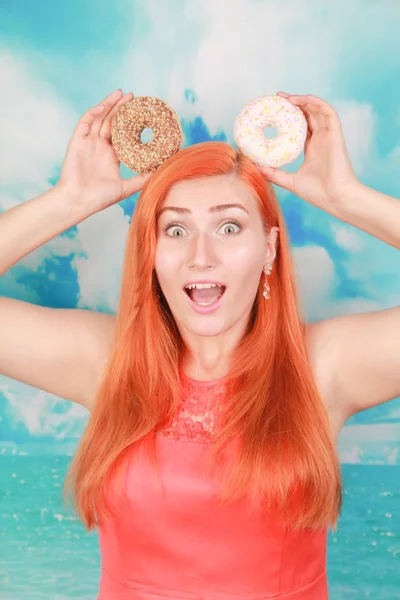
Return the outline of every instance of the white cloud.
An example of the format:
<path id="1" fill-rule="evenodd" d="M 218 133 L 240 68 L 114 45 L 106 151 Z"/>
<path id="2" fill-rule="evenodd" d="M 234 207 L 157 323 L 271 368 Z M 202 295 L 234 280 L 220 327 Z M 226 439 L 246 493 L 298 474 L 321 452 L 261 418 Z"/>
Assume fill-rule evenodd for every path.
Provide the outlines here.
<path id="1" fill-rule="evenodd" d="M 7 210 L 34 197 L 49 188 L 48 180 L 55 168 L 62 164 L 67 145 L 79 117 L 50 85 L 35 75 L 34 65 L 28 63 L 28 59 L 17 58 L 4 50 L 0 55 L 3 88 L 0 100 L 0 128 L 2 132 L 2 152 L 0 156 L 0 180 L 5 191 L 0 197 L 0 210 Z M 73 266 L 77 269 L 80 291 L 79 306 L 115 312 L 117 305 L 126 233 L 129 225 L 129 218 L 125 215 L 121 206 L 116 205 L 94 215 L 78 225 L 78 234 L 74 237 L 58 236 L 25 257 L 9 272 L 5 274 L 7 281 L 2 279 L 2 289 L 13 296 L 29 298 L 30 301 L 37 302 L 38 298 L 15 282 L 14 276 L 22 270 L 37 271 L 45 259 L 74 254 Z"/>
<path id="2" fill-rule="evenodd" d="M 337 221 L 332 220 L 330 224 L 331 229 L 334 235 L 335 240 L 338 246 L 339 246 L 348 252 L 359 252 L 363 250 L 364 246 L 361 235 L 355 229 L 343 224 L 339 225 Z"/>
<path id="3" fill-rule="evenodd" d="M 346 32 L 351 26 L 352 14 L 343 20 L 344 2 L 329 8 L 329 28 L 326 24 L 327 14 L 315 0 L 304 1 L 301 12 L 295 0 L 279 3 L 274 0 L 251 2 L 247 0 L 230 0 L 228 11 L 225 0 L 187 0 L 182 3 L 182 11 L 171 11 L 168 6 L 154 0 L 141 0 L 142 9 L 148 18 L 145 35 L 137 28 L 137 13 L 133 14 L 132 29 L 137 34 L 132 36 L 132 45 L 121 64 L 121 77 L 127 88 L 135 87 L 140 94 L 159 95 L 169 102 L 181 117 L 190 118 L 201 115 L 212 134 L 224 130 L 231 144 L 234 119 L 244 105 L 255 97 L 281 90 L 297 94 L 310 93 L 328 99 L 339 112 L 350 155 L 357 173 L 361 174 L 368 165 L 375 131 L 375 117 L 369 104 L 335 98 L 336 83 L 340 78 L 341 62 L 346 53 L 337 39 L 346 40 Z M 195 105 L 185 102 L 184 91 L 189 88 L 193 90 L 197 99 Z M 377 21 L 384 11 L 373 15 Z M 179 53 L 174 38 L 179 40 Z M 351 8 L 346 4 L 346 10 L 351 12 Z"/>
<path id="4" fill-rule="evenodd" d="M 2 138 L 0 154 L 0 180 L 3 191 L 0 197 L 0 211 L 10 209 L 33 198 L 49 189 L 49 179 L 63 160 L 68 142 L 78 118 L 74 112 L 49 84 L 35 75 L 35 67 L 27 58 L 17 57 L 3 49 L 0 53 L 0 67 L 2 75 L 2 92 L 0 98 L 0 127 Z M 80 251 L 79 243 L 76 239 L 58 236 L 25 257 L 12 269 L 2 277 L 2 290 L 11 296 L 24 297 L 36 303 L 38 299 L 31 290 L 16 282 L 14 275 L 27 269 L 33 271 L 37 270 L 43 261 L 54 256 L 63 256 Z"/>
<path id="5" fill-rule="evenodd" d="M 359 178 L 367 168 L 370 160 L 375 154 L 376 120 L 376 116 L 373 111 L 373 107 L 369 104 L 359 103 L 353 100 L 351 101 L 335 101 L 335 108 L 338 113 L 342 123 L 343 132 L 351 161 L 356 173 Z"/>
<path id="6" fill-rule="evenodd" d="M 354 447 L 349 450 L 346 450 L 341 453 L 340 456 L 341 463 L 360 464 L 362 463 L 362 458 L 364 454 L 364 453 L 361 448 L 357 447 Z"/>
<path id="7" fill-rule="evenodd" d="M 321 246 L 306 246 L 293 248 L 292 253 L 294 261 L 296 279 L 300 296 L 302 317 L 307 320 L 312 321 L 348 314 L 354 314 L 379 309 L 383 307 L 380 302 L 375 302 L 361 298 L 334 298 L 335 287 L 337 283 L 334 264 L 326 249 Z"/>
<path id="8" fill-rule="evenodd" d="M 305 247 L 294 248 L 292 253 L 294 261 L 295 271 L 303 309 L 303 313 L 307 315 L 309 320 L 317 320 L 323 317 L 326 313 L 326 307 L 335 285 L 335 271 L 333 262 L 325 248 L 318 246 L 303 246 Z"/>
<path id="9" fill-rule="evenodd" d="M 341 431 L 341 437 L 343 441 L 353 441 L 355 445 L 360 445 L 363 443 L 371 443 L 400 442 L 400 423 L 378 423 L 380 424 L 356 425 L 346 425 Z"/>
<path id="10" fill-rule="evenodd" d="M 400 423 L 383 423 L 381 424 L 355 425 L 344 426 L 341 432 L 337 444 L 338 451 L 341 462 L 347 463 L 399 465 L 398 461 L 400 450 Z"/>
<path id="11" fill-rule="evenodd" d="M 78 306 L 95 308 L 114 313 L 117 309 L 126 240 L 130 220 L 120 205 L 114 205 L 92 216 L 78 225 L 80 247 L 84 255 L 74 257 L 73 264 L 77 271 L 79 288 L 80 292 Z"/>
<path id="12" fill-rule="evenodd" d="M 194 110 L 203 117 L 213 133 L 223 128 L 229 133 L 232 128 L 233 120 L 244 104 L 256 96 L 276 92 L 279 88 L 300 93 L 310 91 L 326 94 L 330 91 L 332 75 L 335 71 L 338 49 L 334 27 L 326 28 L 321 15 L 316 12 L 311 20 L 306 10 L 299 11 L 294 0 L 279 5 L 275 2 L 249 2 L 245 0 L 232 0 L 227 11 L 226 2 L 219 0 L 192 0 L 184 2 L 182 11 L 169 11 L 158 2 L 146 1 L 141 3 L 149 18 L 151 26 L 147 37 L 142 37 L 139 44 L 135 40 L 121 67 L 121 75 L 127 81 L 128 73 L 132 73 L 132 84 L 149 93 L 164 96 L 183 117 L 194 113 L 184 100 L 184 89 L 193 88 L 198 100 Z M 167 32 L 174 32 L 186 51 L 177 53 Z M 187 38 L 182 42 L 186 28 L 190 28 L 194 42 Z M 320 49 L 316 55 L 315 46 Z"/>
<path id="13" fill-rule="evenodd" d="M 396 448 L 390 447 L 386 447 L 382 450 L 385 456 L 388 463 L 392 465 L 397 465 L 398 463 L 399 453 L 399 449 L 397 446 Z"/>
<path id="14" fill-rule="evenodd" d="M 56 396 L 19 382 L 0 375 L 0 391 L 9 404 L 14 423 L 22 422 L 30 434 L 37 436 L 52 436 L 55 440 L 59 440 L 80 435 L 88 415 L 87 410 L 79 404 L 60 400 Z M 53 411 L 60 402 L 65 403 L 66 411 Z"/>
<path id="15" fill-rule="evenodd" d="M 0 127 L 2 139 L 0 158 L 0 180 L 4 189 L 17 185 L 16 197 L 19 202 L 30 198 L 26 194 L 28 188 L 35 191 L 35 196 L 49 188 L 48 180 L 52 176 L 54 167 L 62 162 L 68 141 L 78 118 L 68 105 L 48 83 L 35 75 L 35 65 L 21 56 L 17 57 L 3 49 L 0 53 L 0 68 L 2 76 L 2 91 L 0 99 Z M 9 193 L 4 199 L 7 207 L 14 202 Z"/>

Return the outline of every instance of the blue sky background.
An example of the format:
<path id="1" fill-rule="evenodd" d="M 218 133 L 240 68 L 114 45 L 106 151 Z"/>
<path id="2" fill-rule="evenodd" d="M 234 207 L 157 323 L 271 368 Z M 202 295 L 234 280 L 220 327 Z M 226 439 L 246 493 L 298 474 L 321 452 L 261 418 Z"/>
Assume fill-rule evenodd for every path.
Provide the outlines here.
<path id="1" fill-rule="evenodd" d="M 186 145 L 214 139 L 232 140 L 233 121 L 243 105 L 255 97 L 282 90 L 294 93 L 310 93 L 326 98 L 339 112 L 353 165 L 362 183 L 400 197 L 400 82 L 398 74 L 400 4 L 396 0 L 379 2 L 369 0 L 337 1 L 335 5 L 319 0 L 229 0 L 126 0 L 55 3 L 48 1 L 2 0 L 0 11 L 3 34 L 0 46 L 1 93 L 0 98 L 0 129 L 2 138 L 0 168 L 0 211 L 4 211 L 41 193 L 56 182 L 69 138 L 81 113 L 118 87 L 139 95 L 155 95 L 169 102 L 181 117 Z M 278 188 L 278 195 L 288 224 L 305 318 L 316 320 L 336 315 L 388 308 L 400 304 L 400 252 Z M 51 307 L 82 307 L 114 313 L 117 305 L 125 238 L 136 200 L 135 196 L 94 216 L 36 250 L 0 278 L 0 294 Z M 88 415 L 83 408 L 0 375 L 0 453 L 72 453 L 83 430 Z M 342 431 L 339 446 L 342 462 L 400 465 L 400 399 L 353 416 Z M 300 159 L 288 168 L 299 167 Z"/>

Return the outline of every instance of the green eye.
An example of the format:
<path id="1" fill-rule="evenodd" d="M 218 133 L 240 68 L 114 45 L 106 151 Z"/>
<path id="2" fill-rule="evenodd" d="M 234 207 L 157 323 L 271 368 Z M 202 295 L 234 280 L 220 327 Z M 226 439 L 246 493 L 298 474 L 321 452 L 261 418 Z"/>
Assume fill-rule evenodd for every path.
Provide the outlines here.
<path id="1" fill-rule="evenodd" d="M 230 221 L 226 223 L 221 227 L 224 228 L 228 226 L 236 225 L 239 229 L 239 231 L 243 229 L 243 224 L 240 222 L 236 220 L 230 220 Z M 230 234 L 229 234 L 227 235 L 232 235 Z M 235 233 L 234 231 L 233 233 Z"/>
<path id="2" fill-rule="evenodd" d="M 181 226 L 175 225 L 169 225 L 166 229 L 166 231 L 169 231 L 169 229 L 174 229 L 174 230 L 179 232 L 179 230 L 183 231 L 183 228 Z M 171 237 L 183 237 L 183 235 L 176 235 L 172 234 Z"/>
<path id="3" fill-rule="evenodd" d="M 168 234 L 170 238 L 171 237 L 184 237 L 184 230 L 183 226 L 182 226 L 177 223 L 168 223 L 164 228 L 164 232 Z M 241 222 L 234 219 L 232 219 L 221 226 L 222 230 L 223 229 L 229 226 L 236 226 L 239 230 L 239 231 L 243 229 L 243 225 Z M 239 232 L 234 230 L 228 233 L 224 235 L 231 235 Z M 177 234 L 176 236 L 174 233 L 175 231 Z M 169 231 L 172 230 L 172 233 Z"/>
<path id="4" fill-rule="evenodd" d="M 232 229 L 233 223 L 227 223 L 229 224 L 225 224 L 223 227 L 223 229 L 227 230 L 226 229 L 227 227 L 231 227 Z M 233 233 L 235 232 L 234 230 Z"/>

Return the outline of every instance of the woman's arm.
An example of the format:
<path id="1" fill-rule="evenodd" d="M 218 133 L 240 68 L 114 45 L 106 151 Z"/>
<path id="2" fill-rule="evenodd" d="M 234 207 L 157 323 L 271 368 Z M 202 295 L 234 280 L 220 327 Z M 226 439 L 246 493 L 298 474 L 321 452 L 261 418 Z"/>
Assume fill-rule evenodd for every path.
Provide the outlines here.
<path id="1" fill-rule="evenodd" d="M 400 200 L 394 197 L 387 195 L 362 184 L 357 182 L 344 194 L 334 202 L 334 213 L 336 217 L 368 233 L 400 250 Z"/>
<path id="2" fill-rule="evenodd" d="M 400 245 L 400 200 L 362 185 L 355 176 L 348 154 L 339 117 L 334 108 L 322 99 L 311 95 L 295 96 L 280 92 L 283 97 L 302 109 L 307 120 L 309 129 L 305 149 L 305 159 L 299 170 L 293 173 L 267 168 L 261 169 L 270 181 L 285 188 L 311 204 L 399 249 Z M 342 412 L 344 422 L 350 415 L 400 396 L 400 306 L 385 310 L 338 317 L 312 324 L 312 334 L 322 352 L 328 353 L 327 362 L 330 366 L 333 381 L 332 396 L 328 401 L 334 403 L 334 408 Z"/>
<path id="3" fill-rule="evenodd" d="M 78 205 L 73 198 L 69 198 L 65 195 L 60 186 L 56 185 L 48 191 L 37 197 L 14 207 L 0 214 L 0 276 L 21 259 L 59 234 L 80 222 L 89 216 L 79 209 Z"/>
<path id="4" fill-rule="evenodd" d="M 335 401 L 343 412 L 345 419 L 354 414 L 400 396 L 400 305 L 389 309 L 333 318 L 316 324 L 328 341 L 328 347 L 337 349 L 332 355 L 336 356 L 335 375 Z M 400 200 L 360 184 L 356 184 L 334 203 L 336 210 L 331 212 L 340 219 L 360 229 L 393 246 L 400 249 Z"/>
<path id="5" fill-rule="evenodd" d="M 120 176 L 119 165 L 111 144 L 111 119 L 122 104 L 132 99 L 132 94 L 124 95 L 118 91 L 105 98 L 102 105 L 88 110 L 80 119 L 69 144 L 59 181 L 52 189 L 37 197 L 15 207 L 0 215 L 0 275 L 25 256 L 54 237 L 93 214 L 140 190 L 146 178 L 140 175 L 124 181 Z M 0 298 L 0 373 L 7 376 L 67 399 L 80 403 L 90 408 L 113 340 L 115 320 L 113 316 L 86 310 L 68 309 L 52 309 L 8 298 Z"/>

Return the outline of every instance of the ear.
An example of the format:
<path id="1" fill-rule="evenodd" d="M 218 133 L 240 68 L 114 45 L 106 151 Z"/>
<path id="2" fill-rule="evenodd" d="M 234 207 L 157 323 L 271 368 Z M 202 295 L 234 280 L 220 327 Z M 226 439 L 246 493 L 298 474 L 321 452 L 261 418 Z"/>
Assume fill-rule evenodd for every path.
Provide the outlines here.
<path id="1" fill-rule="evenodd" d="M 274 262 L 279 244 L 279 227 L 272 227 L 267 237 L 266 244 L 266 257 L 265 262 L 271 264 Z"/>

